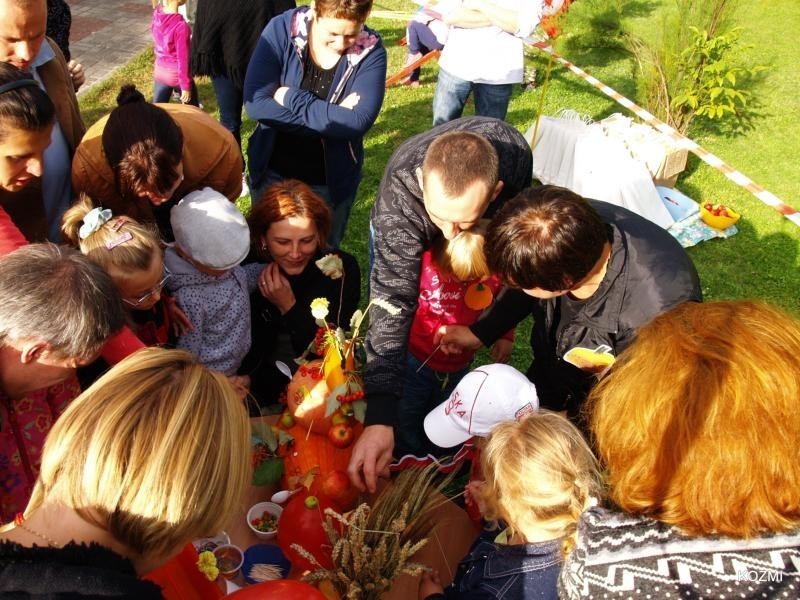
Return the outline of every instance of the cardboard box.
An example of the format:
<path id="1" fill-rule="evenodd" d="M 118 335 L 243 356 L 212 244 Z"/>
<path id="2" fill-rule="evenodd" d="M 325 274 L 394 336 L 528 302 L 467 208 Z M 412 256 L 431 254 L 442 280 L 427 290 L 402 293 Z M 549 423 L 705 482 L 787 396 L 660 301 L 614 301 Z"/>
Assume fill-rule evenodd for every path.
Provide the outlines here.
<path id="1" fill-rule="evenodd" d="M 651 174 L 656 185 L 673 188 L 679 175 L 685 169 L 688 156 L 688 151 L 668 136 L 645 124 L 635 123 L 632 118 L 617 113 L 605 119 L 600 122 L 605 134 L 624 143 L 634 158 L 643 162 Z"/>

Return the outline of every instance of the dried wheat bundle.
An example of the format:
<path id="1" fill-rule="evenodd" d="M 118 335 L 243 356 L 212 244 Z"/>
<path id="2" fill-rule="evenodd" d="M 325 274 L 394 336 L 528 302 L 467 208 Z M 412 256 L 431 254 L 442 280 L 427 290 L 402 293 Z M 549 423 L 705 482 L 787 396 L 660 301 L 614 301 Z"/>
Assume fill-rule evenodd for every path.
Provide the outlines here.
<path id="1" fill-rule="evenodd" d="M 423 469 L 409 469 L 400 474 L 381 494 L 372 507 L 364 503 L 348 514 L 342 515 L 331 509 L 325 509 L 326 519 L 323 525 L 332 546 L 333 570 L 324 569 L 301 545 L 293 544 L 294 549 L 320 567 L 303 578 L 305 582 L 316 583 L 325 580 L 331 581 L 337 592 L 349 600 L 376 600 L 389 589 L 400 574 L 418 575 L 427 568 L 410 560 L 427 542 L 427 538 L 433 526 L 425 518 L 442 500 L 441 492 L 451 479 L 451 475 L 440 477 L 434 464 Z"/>

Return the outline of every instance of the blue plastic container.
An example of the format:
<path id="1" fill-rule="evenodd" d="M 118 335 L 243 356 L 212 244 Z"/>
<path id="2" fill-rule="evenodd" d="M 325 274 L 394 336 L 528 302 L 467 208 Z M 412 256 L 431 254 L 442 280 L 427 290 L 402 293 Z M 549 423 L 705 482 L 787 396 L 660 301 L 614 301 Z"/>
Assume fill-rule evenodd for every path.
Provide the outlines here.
<path id="1" fill-rule="evenodd" d="M 251 584 L 259 583 L 255 580 L 249 577 L 251 567 L 256 564 L 273 564 L 279 567 L 283 578 L 286 578 L 291 568 L 291 564 L 278 546 L 270 544 L 257 544 L 248 548 L 244 553 L 244 559 L 241 571 L 246 581 Z"/>

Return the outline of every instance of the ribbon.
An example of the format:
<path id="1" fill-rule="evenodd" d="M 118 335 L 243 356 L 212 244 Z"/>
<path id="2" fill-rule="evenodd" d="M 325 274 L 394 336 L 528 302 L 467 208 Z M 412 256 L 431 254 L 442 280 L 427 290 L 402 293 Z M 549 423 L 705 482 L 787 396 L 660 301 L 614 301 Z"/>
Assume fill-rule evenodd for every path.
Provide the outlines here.
<path id="1" fill-rule="evenodd" d="M 83 219 L 83 223 L 79 230 L 79 239 L 84 240 L 97 231 L 113 217 L 111 209 L 103 209 L 97 206 L 87 213 Z"/>

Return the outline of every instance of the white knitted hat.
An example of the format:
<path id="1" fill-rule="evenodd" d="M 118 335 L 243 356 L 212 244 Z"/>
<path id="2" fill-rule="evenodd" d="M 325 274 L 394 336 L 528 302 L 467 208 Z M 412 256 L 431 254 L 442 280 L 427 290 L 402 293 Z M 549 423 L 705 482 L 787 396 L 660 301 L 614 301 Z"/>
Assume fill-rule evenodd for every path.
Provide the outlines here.
<path id="1" fill-rule="evenodd" d="M 250 242 L 249 228 L 244 217 L 233 202 L 229 201 L 225 196 L 209 187 L 190 193 L 171 209 L 170 218 L 176 243 L 196 262 L 212 269 L 221 270 L 231 269 L 241 263 L 249 252 Z"/>

